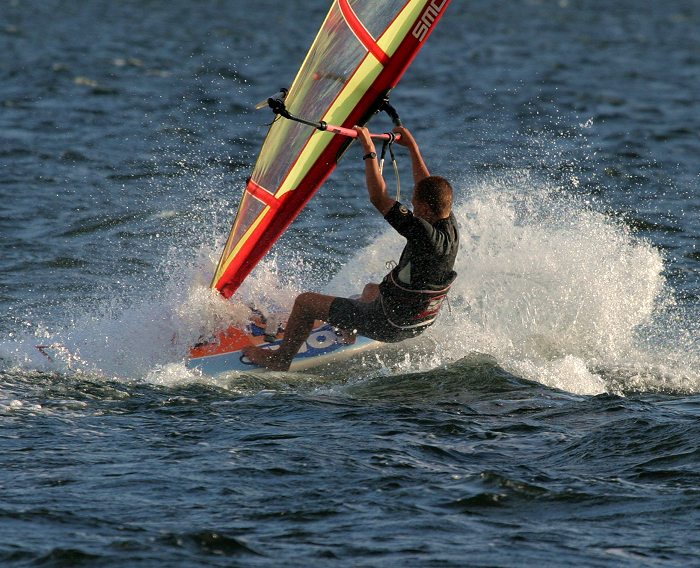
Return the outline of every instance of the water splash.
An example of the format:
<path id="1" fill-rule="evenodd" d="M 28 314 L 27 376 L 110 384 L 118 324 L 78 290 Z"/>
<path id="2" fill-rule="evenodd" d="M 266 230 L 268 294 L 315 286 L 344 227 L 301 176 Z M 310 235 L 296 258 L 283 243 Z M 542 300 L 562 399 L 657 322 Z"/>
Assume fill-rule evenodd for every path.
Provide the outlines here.
<path id="1" fill-rule="evenodd" d="M 447 365 L 476 353 L 489 354 L 506 371 L 553 388 L 580 394 L 639 391 L 692 392 L 700 391 L 700 357 L 696 334 L 674 304 L 663 275 L 664 265 L 662 253 L 618 222 L 597 211 L 590 203 L 531 177 L 527 171 L 483 179 L 476 184 L 456 183 L 462 196 L 454 209 L 461 229 L 461 250 L 456 268 L 459 275 L 451 294 L 450 309 L 414 344 L 391 348 L 357 373 L 410 373 Z M 20 364 L 34 368 L 47 364 L 33 347 L 37 343 L 55 342 L 65 345 L 73 371 L 162 384 L 175 384 L 199 380 L 182 365 L 189 346 L 203 336 L 243 320 L 248 304 L 288 311 L 296 294 L 305 289 L 318 289 L 319 275 L 310 273 L 300 253 L 267 256 L 236 295 L 236 302 L 227 302 L 208 288 L 219 246 L 203 246 L 192 262 L 192 252 L 174 247 L 166 261 L 170 277 L 164 290 L 145 292 L 126 306 L 108 303 L 85 313 L 56 333 L 40 328 L 34 336 L 8 347 Z M 360 292 L 367 281 L 379 281 L 387 270 L 385 262 L 398 259 L 403 242 L 388 228 L 370 245 L 350 259 L 322 291 L 345 296 Z"/>
<path id="2" fill-rule="evenodd" d="M 651 335 L 673 334 L 675 340 L 682 336 L 677 326 L 669 330 L 661 320 L 675 306 L 665 283 L 663 255 L 649 243 L 633 235 L 624 225 L 595 210 L 591 204 L 531 177 L 527 171 L 485 179 L 469 188 L 468 195 L 454 208 L 461 228 L 461 250 L 456 268 L 459 275 L 451 294 L 451 312 L 428 331 L 445 363 L 457 360 L 475 351 L 493 355 L 502 367 L 517 375 L 556 388 L 580 394 L 656 389 L 697 392 L 700 387 L 700 368 L 697 345 L 689 350 L 692 339 L 680 344 L 669 340 L 664 344 L 648 340 Z M 349 262 L 328 287 L 335 294 L 347 286 L 358 288 L 362 282 L 380 277 L 387 259 L 401 250 L 390 230 Z"/>

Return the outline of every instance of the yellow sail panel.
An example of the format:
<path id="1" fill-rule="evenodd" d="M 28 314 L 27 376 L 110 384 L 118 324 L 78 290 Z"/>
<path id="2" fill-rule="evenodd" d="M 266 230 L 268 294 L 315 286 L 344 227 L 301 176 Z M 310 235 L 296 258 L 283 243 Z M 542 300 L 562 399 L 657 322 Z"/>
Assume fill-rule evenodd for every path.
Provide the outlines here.
<path id="1" fill-rule="evenodd" d="M 361 86 L 371 85 L 383 68 L 372 57 L 367 57 L 339 96 L 337 101 L 321 119 L 330 124 L 343 124 L 354 109 L 362 95 L 367 91 Z M 276 195 L 278 198 L 288 191 L 295 190 L 299 185 L 310 169 L 326 148 L 334 135 L 327 132 L 315 131 L 302 151 L 298 160 L 291 169 L 288 176 L 282 183 Z"/>
<path id="2" fill-rule="evenodd" d="M 318 121 L 337 100 L 340 93 L 367 53 L 366 49 L 356 38 L 347 25 L 336 2 L 327 17 L 285 99 L 286 106 L 291 114 Z M 278 118 L 273 128 L 282 123 L 281 128 L 270 131 L 261 151 L 260 157 L 251 177 L 258 183 L 276 193 L 314 132 L 307 126 Z"/>
<path id="3" fill-rule="evenodd" d="M 407 4 L 395 19 L 390 27 L 382 34 L 378 38 L 378 46 L 390 56 L 394 54 L 408 33 L 410 33 L 418 17 L 425 8 L 426 2 L 412 2 Z"/>

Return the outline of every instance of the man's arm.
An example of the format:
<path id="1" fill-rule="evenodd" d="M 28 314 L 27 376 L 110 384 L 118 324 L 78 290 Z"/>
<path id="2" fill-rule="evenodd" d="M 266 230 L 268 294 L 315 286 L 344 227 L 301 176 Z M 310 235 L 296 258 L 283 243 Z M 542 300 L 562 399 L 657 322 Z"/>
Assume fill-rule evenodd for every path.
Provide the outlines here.
<path id="1" fill-rule="evenodd" d="M 365 164 L 366 183 L 371 203 L 376 207 L 383 216 L 387 214 L 396 201 L 388 195 L 385 182 L 379 170 L 378 160 L 369 158 L 364 160 Z M 355 129 L 358 133 L 358 137 L 363 147 L 364 155 L 376 151 L 374 144 L 369 134 L 369 130 L 363 127 L 355 126 Z"/>
<path id="2" fill-rule="evenodd" d="M 393 131 L 398 134 L 400 134 L 400 138 L 395 142 L 408 148 L 411 156 L 414 184 L 416 184 L 423 179 L 431 175 L 424 161 L 417 143 L 411 133 L 404 127 L 396 127 Z"/>

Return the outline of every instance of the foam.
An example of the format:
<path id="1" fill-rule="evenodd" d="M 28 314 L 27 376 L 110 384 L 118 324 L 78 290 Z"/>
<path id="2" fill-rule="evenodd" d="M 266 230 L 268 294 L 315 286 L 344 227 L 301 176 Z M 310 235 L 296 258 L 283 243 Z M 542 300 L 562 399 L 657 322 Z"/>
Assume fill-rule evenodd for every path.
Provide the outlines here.
<path id="1" fill-rule="evenodd" d="M 451 291 L 450 307 L 424 336 L 435 349 L 387 358 L 385 373 L 420 371 L 449 364 L 475 352 L 491 355 L 504 370 L 551 387 L 582 394 L 644 390 L 695 392 L 700 391 L 700 351 L 691 318 L 676 306 L 663 275 L 664 256 L 650 243 L 633 235 L 625 226 L 596 210 L 595 206 L 531 176 L 528 172 L 513 172 L 455 184 L 459 195 L 454 211 L 461 229 L 461 250 L 456 267 L 459 276 Z M 201 380 L 185 369 L 183 362 L 189 346 L 201 337 L 241 321 L 247 312 L 246 304 L 287 311 L 299 291 L 316 288 L 321 277 L 309 269 L 300 253 L 271 255 L 262 261 L 230 303 L 208 289 L 220 243 L 202 246 L 192 263 L 192 250 L 172 249 L 163 272 L 170 275 L 163 290 L 137 289 L 126 305 L 108 302 L 78 314 L 74 321 L 53 332 L 37 325 L 34 336 L 0 346 L 0 350 L 24 367 L 45 367 L 48 363 L 34 348 L 35 343 L 61 343 L 70 355 L 52 364 L 114 378 L 172 385 Z M 398 259 L 403 243 L 389 227 L 372 244 L 351 257 L 323 289 L 327 293 L 345 295 L 359 293 L 366 282 L 379 280 L 386 272 L 386 262 Z"/>
<path id="2" fill-rule="evenodd" d="M 528 172 L 517 172 L 483 179 L 474 185 L 456 184 L 462 197 L 454 209 L 461 229 L 461 250 L 456 267 L 459 276 L 451 291 L 451 312 L 426 333 L 439 345 L 443 363 L 455 361 L 474 351 L 493 355 L 502 367 L 517 375 L 556 388 L 579 394 L 596 394 L 612 390 L 619 393 L 643 384 L 616 382 L 614 369 L 666 368 L 658 380 L 664 388 L 695 392 L 700 388 L 700 369 L 697 345 L 692 346 L 691 333 L 682 334 L 682 315 L 671 327 L 663 316 L 673 308 L 673 300 L 663 275 L 664 265 L 662 254 L 648 242 L 633 235 L 625 226 L 601 213 L 589 203 L 532 178 Z M 368 279 L 377 280 L 386 259 L 400 250 L 391 231 L 386 232 L 372 245 L 360 253 L 343 268 L 328 288 L 335 293 L 347 284 L 355 288 Z M 663 344 L 649 337 L 673 336 Z M 643 389 L 651 389 L 654 382 L 645 381 Z"/>

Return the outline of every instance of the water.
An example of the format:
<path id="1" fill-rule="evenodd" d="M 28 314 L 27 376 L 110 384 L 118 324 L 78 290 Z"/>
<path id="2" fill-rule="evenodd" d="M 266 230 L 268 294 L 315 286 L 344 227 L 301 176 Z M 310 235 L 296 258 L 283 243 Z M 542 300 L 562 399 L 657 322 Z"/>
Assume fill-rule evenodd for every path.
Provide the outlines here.
<path id="1" fill-rule="evenodd" d="M 700 89 L 700 5 L 688 0 L 655 4 L 518 0 L 504 5 L 456 1 L 392 98 L 422 146 L 431 169 L 454 180 L 463 245 L 449 314 L 418 340 L 311 374 L 255 374 L 210 379 L 194 376 L 181 364 L 188 345 L 200 332 L 236 318 L 236 308 L 209 293 L 206 286 L 270 116 L 251 111 L 253 105 L 291 79 L 327 8 L 313 2 L 93 2 L 13 1 L 0 8 L 0 280 L 1 564 L 8 566 L 263 566 L 290 565 L 525 566 L 685 566 L 697 564 L 700 478 L 699 192 L 700 121 L 694 100 Z M 304 288 L 348 295 L 382 274 L 401 246 L 366 200 L 359 155 L 351 149 L 338 171 L 241 290 L 241 299 L 285 306 Z M 33 346 L 64 344 L 67 350 L 51 364 Z M 408 159 L 399 153 L 406 186 Z"/>

